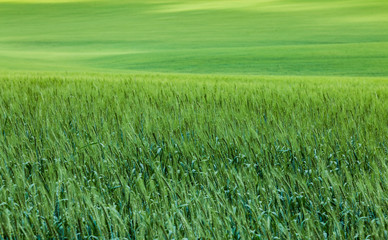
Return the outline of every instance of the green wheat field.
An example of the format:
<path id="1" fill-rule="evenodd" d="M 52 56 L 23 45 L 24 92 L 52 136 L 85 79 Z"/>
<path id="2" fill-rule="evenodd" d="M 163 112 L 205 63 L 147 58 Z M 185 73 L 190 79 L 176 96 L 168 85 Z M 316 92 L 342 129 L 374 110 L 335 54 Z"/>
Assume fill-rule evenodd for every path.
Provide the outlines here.
<path id="1" fill-rule="evenodd" d="M 0 0 L 0 239 L 361 239 L 388 239 L 388 1 L 364 0 L 210 0 L 113 0 Z"/>

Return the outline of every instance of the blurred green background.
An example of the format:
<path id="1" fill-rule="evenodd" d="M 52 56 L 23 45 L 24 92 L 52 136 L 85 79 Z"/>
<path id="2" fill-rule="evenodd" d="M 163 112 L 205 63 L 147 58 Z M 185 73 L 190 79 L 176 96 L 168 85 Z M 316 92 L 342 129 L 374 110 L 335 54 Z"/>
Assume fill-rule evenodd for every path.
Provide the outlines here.
<path id="1" fill-rule="evenodd" d="M 219 0 L 211 1 L 88 1 L 11 1 L 0 0 L 0 70 L 55 71 L 147 72 L 226 74 L 287 75 L 388 76 L 388 1 L 340 1 L 264 0 L 254 1 L 250 0 L 234 1 Z"/>

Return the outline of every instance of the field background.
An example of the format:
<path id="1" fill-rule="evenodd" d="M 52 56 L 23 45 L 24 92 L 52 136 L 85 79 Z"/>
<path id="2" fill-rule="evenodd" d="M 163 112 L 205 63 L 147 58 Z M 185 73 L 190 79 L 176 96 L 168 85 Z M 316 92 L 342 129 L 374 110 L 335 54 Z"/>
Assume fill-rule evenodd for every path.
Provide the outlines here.
<path id="1" fill-rule="evenodd" d="M 0 0 L 0 69 L 17 70 L 60 71 L 162 72 L 274 75 L 307 75 L 388 76 L 388 1 L 349 1 L 257 0 L 176 1 L 38 1 L 34 0 L 14 1 Z"/>
<path id="2" fill-rule="evenodd" d="M 388 1 L 349 1 L 257 0 L 174 1 L 162 0 L 146 1 L 0 0 L 0 239 L 339 239 L 388 239 Z"/>

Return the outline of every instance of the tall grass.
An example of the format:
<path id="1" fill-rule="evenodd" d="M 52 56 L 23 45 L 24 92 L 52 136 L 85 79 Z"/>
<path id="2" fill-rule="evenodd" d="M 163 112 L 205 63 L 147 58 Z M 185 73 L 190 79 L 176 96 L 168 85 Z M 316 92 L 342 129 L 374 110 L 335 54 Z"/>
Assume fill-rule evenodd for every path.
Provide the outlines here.
<path id="1" fill-rule="evenodd" d="M 261 77 L 220 77 L 177 75 L 164 75 L 10 74 L 0 75 L 0 234 L 2 238 L 75 239 L 93 238 L 162 239 L 277 239 L 388 239 L 388 178 L 388 83 L 386 79 Z"/>

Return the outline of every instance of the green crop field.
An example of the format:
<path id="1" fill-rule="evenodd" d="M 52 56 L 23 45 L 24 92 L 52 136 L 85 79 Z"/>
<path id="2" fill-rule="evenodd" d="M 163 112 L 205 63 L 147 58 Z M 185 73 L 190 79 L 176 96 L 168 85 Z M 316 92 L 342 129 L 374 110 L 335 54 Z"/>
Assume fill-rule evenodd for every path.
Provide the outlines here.
<path id="1" fill-rule="evenodd" d="M 0 239 L 388 239 L 388 1 L 308 0 L 183 0 L 113 1 L 99 0 L 0 0 Z"/>
<path id="2" fill-rule="evenodd" d="M 0 0 L 0 65 L 2 69 L 15 70 L 102 72 L 119 72 L 131 71 L 196 73 L 213 74 L 297 75 L 338 76 L 388 76 L 388 1 L 364 0 L 313 0 L 214 0 L 210 1 L 200 0 L 171 1 L 167 0 L 125 1 L 72 1 L 65 3 L 54 4 L 49 1 L 27 0 Z"/>

